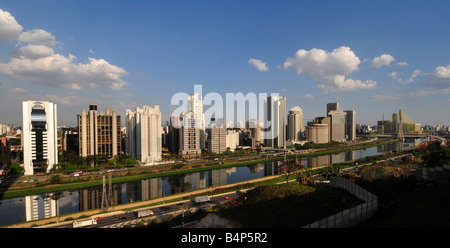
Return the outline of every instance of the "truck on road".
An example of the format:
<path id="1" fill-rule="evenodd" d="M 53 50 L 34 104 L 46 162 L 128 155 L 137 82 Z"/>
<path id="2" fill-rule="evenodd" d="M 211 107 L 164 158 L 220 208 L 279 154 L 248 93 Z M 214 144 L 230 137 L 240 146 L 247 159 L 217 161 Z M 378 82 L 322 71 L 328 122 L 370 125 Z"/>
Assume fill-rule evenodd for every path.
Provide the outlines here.
<path id="1" fill-rule="evenodd" d="M 97 225 L 97 220 L 95 219 L 89 219 L 91 220 L 77 221 L 73 222 L 73 228 L 77 228 L 86 227 L 94 225 Z"/>
<path id="2" fill-rule="evenodd" d="M 199 196 L 194 198 L 194 202 L 197 203 L 201 203 L 210 201 L 210 197 L 206 195 L 204 196 Z"/>
<path id="3" fill-rule="evenodd" d="M 145 210 L 140 210 L 135 212 L 136 216 L 137 217 L 139 218 L 151 216 L 154 214 L 152 210 L 147 209 Z"/>

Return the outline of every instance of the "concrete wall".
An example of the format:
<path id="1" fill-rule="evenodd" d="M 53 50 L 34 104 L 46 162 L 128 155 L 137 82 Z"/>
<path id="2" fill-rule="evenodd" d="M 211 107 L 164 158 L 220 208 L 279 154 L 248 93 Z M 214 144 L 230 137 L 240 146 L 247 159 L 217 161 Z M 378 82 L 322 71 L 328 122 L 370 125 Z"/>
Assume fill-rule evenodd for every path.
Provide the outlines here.
<path id="1" fill-rule="evenodd" d="M 369 218 L 372 214 L 376 212 L 378 208 L 378 200 L 377 196 L 369 192 L 361 187 L 346 179 L 339 177 L 332 177 L 330 181 L 330 186 L 340 188 L 345 190 L 366 202 L 349 209 L 348 209 L 336 214 L 322 219 L 305 226 L 303 228 L 343 228 L 350 227 Z"/>
<path id="2" fill-rule="evenodd" d="M 434 181 L 439 180 L 445 178 L 450 178 L 450 165 L 443 165 L 443 167 L 432 167 L 420 168 L 416 169 L 415 176 L 416 174 L 416 179 L 419 181 Z"/>

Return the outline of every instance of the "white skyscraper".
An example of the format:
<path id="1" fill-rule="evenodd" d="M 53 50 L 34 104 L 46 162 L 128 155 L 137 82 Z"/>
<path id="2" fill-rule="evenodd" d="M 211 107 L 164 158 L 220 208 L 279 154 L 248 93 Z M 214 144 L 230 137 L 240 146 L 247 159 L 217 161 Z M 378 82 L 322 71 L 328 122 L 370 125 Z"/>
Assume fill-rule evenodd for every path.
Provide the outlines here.
<path id="1" fill-rule="evenodd" d="M 143 106 L 144 109 L 138 108 L 133 112 L 127 108 L 126 113 L 126 123 L 128 143 L 127 150 L 128 154 L 136 158 L 140 158 L 140 162 L 150 164 L 156 162 L 161 161 L 162 157 L 162 153 L 161 149 L 162 145 L 161 126 L 161 114 L 158 104 L 153 108 L 147 106 Z"/>
<path id="2" fill-rule="evenodd" d="M 303 113 L 302 109 L 298 106 L 295 106 L 289 110 L 288 119 L 288 139 L 292 140 L 293 141 L 297 141 L 301 140 L 303 131 Z"/>
<path id="3" fill-rule="evenodd" d="M 22 105 L 23 117 L 23 125 L 22 140 L 25 175 L 33 175 L 34 173 L 47 172 L 53 168 L 54 164 L 58 163 L 57 127 L 57 105 L 53 103 L 45 101 L 24 101 Z"/>
<path id="4" fill-rule="evenodd" d="M 195 119 L 195 128 L 199 129 L 200 135 L 200 149 L 206 149 L 205 144 L 205 136 L 206 132 L 205 125 L 205 119 L 203 109 L 203 104 L 202 95 L 198 93 L 192 93 L 188 98 L 188 103 L 187 114 L 191 115 L 191 117 Z"/>
<path id="5" fill-rule="evenodd" d="M 264 124 L 265 132 L 264 130 L 265 138 L 264 145 L 271 147 L 286 147 L 286 98 L 279 96 L 268 96 L 265 102 L 265 111 Z"/>

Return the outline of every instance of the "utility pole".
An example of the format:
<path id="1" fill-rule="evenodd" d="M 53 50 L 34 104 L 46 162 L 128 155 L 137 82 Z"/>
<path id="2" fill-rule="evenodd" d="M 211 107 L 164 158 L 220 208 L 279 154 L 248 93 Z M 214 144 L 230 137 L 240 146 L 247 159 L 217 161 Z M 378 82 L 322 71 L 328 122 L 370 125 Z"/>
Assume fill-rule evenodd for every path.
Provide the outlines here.
<path id="1" fill-rule="evenodd" d="M 110 172 L 109 176 L 109 180 L 108 195 L 108 207 L 112 207 L 114 211 L 114 205 L 112 189 L 112 175 Z"/>
<path id="2" fill-rule="evenodd" d="M 101 208 L 101 212 L 103 213 L 108 211 L 108 205 L 107 200 L 106 189 L 105 176 L 103 176 L 103 186 L 102 197 Z"/>
<path id="3" fill-rule="evenodd" d="M 401 140 L 402 142 L 404 137 L 403 134 L 403 130 L 402 115 L 401 117 L 402 113 L 401 108 L 399 111 L 399 116 L 398 131 L 397 138 Z"/>

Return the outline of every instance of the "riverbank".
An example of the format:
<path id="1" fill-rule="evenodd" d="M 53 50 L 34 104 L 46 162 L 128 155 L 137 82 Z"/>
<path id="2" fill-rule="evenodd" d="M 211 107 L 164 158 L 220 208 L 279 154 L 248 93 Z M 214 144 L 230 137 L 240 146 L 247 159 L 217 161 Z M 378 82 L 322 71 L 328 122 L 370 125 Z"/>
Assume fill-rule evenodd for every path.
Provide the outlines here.
<path id="1" fill-rule="evenodd" d="M 163 177 L 180 174 L 184 174 L 202 171 L 243 166 L 276 161 L 287 159 L 297 158 L 298 159 L 308 157 L 326 155 L 343 152 L 351 150 L 357 150 L 364 149 L 384 144 L 396 142 L 398 140 L 389 140 L 387 141 L 378 141 L 348 146 L 325 150 L 317 150 L 307 153 L 275 157 L 263 159 L 258 159 L 246 160 L 238 162 L 234 161 L 224 161 L 217 165 L 201 164 L 193 164 L 182 166 L 181 168 L 175 169 L 169 167 L 159 168 L 150 168 L 145 170 L 133 171 L 118 173 L 112 175 L 112 183 L 119 183 L 131 181 L 143 180 L 158 177 Z M 85 176 L 77 178 L 78 179 L 71 178 L 72 182 L 63 182 L 59 184 L 41 183 L 29 184 L 22 187 L 9 188 L 8 190 L 0 192 L 0 199 L 4 199 L 46 193 L 84 188 L 88 187 L 101 186 L 103 183 L 103 175 L 94 175 L 90 176 Z"/>
<path id="2" fill-rule="evenodd" d="M 127 210 L 152 207 L 150 206 L 162 205 L 169 203 L 184 201 L 191 199 L 197 195 L 207 194 L 212 195 L 219 195 L 228 191 L 233 191 L 256 187 L 258 186 L 274 184 L 286 181 L 285 175 L 274 175 L 240 182 L 205 188 L 197 190 L 169 195 L 163 197 L 155 198 L 144 201 L 129 203 L 125 203 L 120 205 L 114 206 L 111 212 L 101 214 L 100 209 L 95 209 L 82 212 L 71 213 L 65 214 L 61 216 L 28 222 L 20 223 L 4 227 L 11 227 L 15 228 L 22 227 L 35 227 L 45 225 L 56 225 L 58 220 L 71 222 L 76 219 L 83 218 L 88 218 L 89 216 L 96 217 L 105 216 L 124 213 Z M 343 167 L 354 166 L 355 161 L 347 161 L 348 165 Z M 324 165 L 322 166 L 314 167 L 313 170 L 318 170 L 324 167 L 328 167 L 330 165 Z M 390 153 L 388 157 L 394 156 L 395 153 Z M 340 166 L 345 165 L 340 162 Z M 364 164 L 366 162 L 362 162 L 360 165 Z"/>
<path id="3" fill-rule="evenodd" d="M 280 175 L 275 175 L 241 182 L 228 184 L 220 186 L 211 187 L 194 191 L 175 194 L 149 200 L 130 203 L 114 206 L 113 211 L 106 213 L 101 213 L 99 209 L 95 209 L 81 212 L 74 213 L 38 220 L 15 224 L 6 226 L 8 228 L 28 228 L 40 226 L 46 228 L 55 225 L 60 225 L 66 222 L 71 223 L 74 219 L 92 217 L 100 217 L 118 214 L 122 214 L 126 211 L 132 209 L 137 209 L 155 205 L 159 205 L 163 206 L 166 202 L 169 203 L 177 200 L 182 201 L 186 198 L 192 197 L 196 195 L 207 194 L 211 195 L 211 192 L 219 190 L 224 190 L 235 187 L 239 185 L 253 184 L 265 181 L 275 180 L 281 177 Z M 70 220 L 65 221 L 66 219 Z M 63 219 L 63 221 L 59 220 Z"/>

